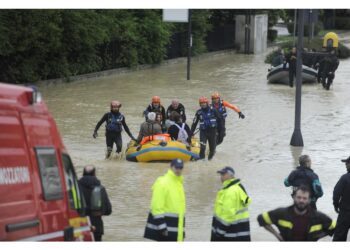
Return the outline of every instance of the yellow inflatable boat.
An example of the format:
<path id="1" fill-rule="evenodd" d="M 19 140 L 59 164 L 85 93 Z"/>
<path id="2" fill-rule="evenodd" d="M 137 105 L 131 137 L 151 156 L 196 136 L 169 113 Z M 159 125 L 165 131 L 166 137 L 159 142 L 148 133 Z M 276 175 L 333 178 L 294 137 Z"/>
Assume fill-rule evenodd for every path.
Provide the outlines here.
<path id="1" fill-rule="evenodd" d="M 199 160 L 200 145 L 197 139 L 193 138 L 191 145 L 190 150 L 188 150 L 185 144 L 178 141 L 171 141 L 157 140 L 157 139 L 149 141 L 142 145 L 137 145 L 135 141 L 130 141 L 126 150 L 126 158 L 128 161 L 139 162 L 165 161 L 170 161 L 176 158 L 179 158 L 185 161 L 195 160 Z"/>

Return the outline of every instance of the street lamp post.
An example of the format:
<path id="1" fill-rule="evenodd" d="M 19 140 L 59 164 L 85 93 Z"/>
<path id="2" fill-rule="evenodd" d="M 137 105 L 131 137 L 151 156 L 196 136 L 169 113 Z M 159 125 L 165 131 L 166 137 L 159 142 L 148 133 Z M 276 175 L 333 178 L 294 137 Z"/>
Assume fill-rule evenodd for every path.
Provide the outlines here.
<path id="1" fill-rule="evenodd" d="M 295 146 L 304 146 L 303 139 L 301 131 L 301 102 L 302 76 L 301 78 L 302 70 L 302 56 L 303 46 L 304 24 L 304 10 L 299 8 L 298 13 L 298 35 L 297 54 L 296 77 L 296 88 L 295 111 L 295 125 L 293 134 L 291 140 L 290 145 Z"/>
<path id="2" fill-rule="evenodd" d="M 192 39 L 192 21 L 191 23 L 192 16 L 192 12 L 190 8 L 188 11 L 188 47 L 187 64 L 187 80 L 190 80 L 191 61 L 191 57 Z"/>

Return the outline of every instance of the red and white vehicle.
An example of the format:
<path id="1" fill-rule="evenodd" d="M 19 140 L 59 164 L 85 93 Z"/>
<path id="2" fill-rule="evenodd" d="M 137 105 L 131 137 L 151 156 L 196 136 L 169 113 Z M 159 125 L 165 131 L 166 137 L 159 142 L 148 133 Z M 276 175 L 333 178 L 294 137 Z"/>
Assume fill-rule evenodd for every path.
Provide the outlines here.
<path id="1" fill-rule="evenodd" d="M 64 146 L 53 118 L 48 111 L 47 106 L 42 102 L 40 93 L 32 88 L 0 83 L 0 241 L 39 241 L 84 240 L 89 241 L 93 240 L 90 221 L 87 217 L 81 215 L 85 204 L 82 194 L 79 189 L 76 174 L 71 160 Z"/>

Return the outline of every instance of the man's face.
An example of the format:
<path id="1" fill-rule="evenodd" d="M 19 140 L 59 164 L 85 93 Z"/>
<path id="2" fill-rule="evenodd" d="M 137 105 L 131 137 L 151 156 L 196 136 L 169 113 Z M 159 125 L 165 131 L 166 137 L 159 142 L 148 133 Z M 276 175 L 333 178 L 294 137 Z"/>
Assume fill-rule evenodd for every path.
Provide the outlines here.
<path id="1" fill-rule="evenodd" d="M 119 110 L 119 106 L 115 105 L 112 105 L 111 107 L 111 111 L 114 112 L 118 112 Z"/>
<path id="2" fill-rule="evenodd" d="M 292 48 L 292 53 L 296 53 L 296 48 Z"/>
<path id="3" fill-rule="evenodd" d="M 153 107 L 158 108 L 159 107 L 159 103 L 155 102 L 151 103 L 153 104 Z"/>
<path id="4" fill-rule="evenodd" d="M 212 98 L 213 103 L 217 104 L 218 102 L 219 104 L 219 98 Z"/>
<path id="5" fill-rule="evenodd" d="M 209 105 L 205 102 L 201 102 L 203 103 L 200 103 L 200 107 L 204 109 L 205 108 Z"/>
<path id="6" fill-rule="evenodd" d="M 347 162 L 346 165 L 347 170 L 350 171 L 350 162 Z"/>
<path id="7" fill-rule="evenodd" d="M 225 174 L 220 174 L 220 178 L 222 183 L 227 180 L 232 178 L 232 176 L 228 173 L 223 173 Z"/>
<path id="8" fill-rule="evenodd" d="M 175 109 L 177 109 L 179 105 L 179 102 L 175 101 L 172 101 L 172 107 Z"/>
<path id="9" fill-rule="evenodd" d="M 182 175 L 183 167 L 181 168 L 172 166 L 171 168 L 176 176 L 181 176 Z"/>
<path id="10" fill-rule="evenodd" d="M 293 198 L 294 202 L 294 206 L 300 211 L 304 211 L 308 206 L 310 203 L 310 194 L 309 192 L 305 192 L 301 190 L 298 190 L 295 194 Z"/>

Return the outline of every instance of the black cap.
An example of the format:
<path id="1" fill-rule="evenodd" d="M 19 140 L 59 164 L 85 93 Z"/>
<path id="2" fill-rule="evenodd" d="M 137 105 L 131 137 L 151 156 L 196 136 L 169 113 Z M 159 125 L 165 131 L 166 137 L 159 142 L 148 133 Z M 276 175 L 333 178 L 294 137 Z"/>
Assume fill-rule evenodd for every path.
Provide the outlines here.
<path id="1" fill-rule="evenodd" d="M 342 159 L 341 162 L 350 163 L 350 156 L 346 159 Z"/>
<path id="2" fill-rule="evenodd" d="M 177 159 L 173 159 L 171 162 L 171 167 L 179 168 L 183 168 L 184 167 L 184 163 L 182 159 L 176 158 Z"/>
<path id="3" fill-rule="evenodd" d="M 236 174 L 235 173 L 234 169 L 231 167 L 227 166 L 222 169 L 216 172 L 222 174 L 230 173 L 232 175 Z"/>

